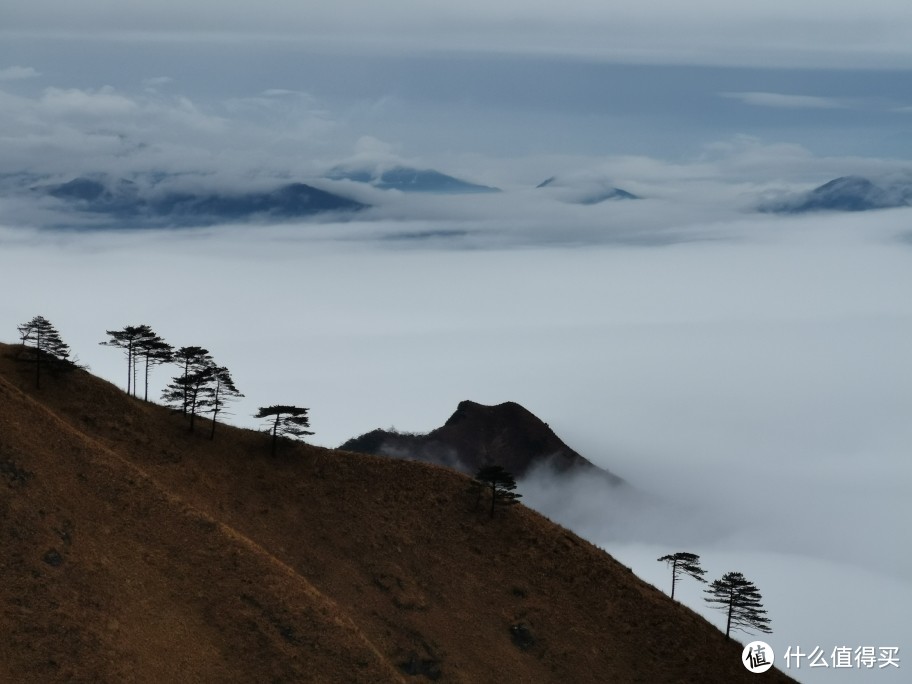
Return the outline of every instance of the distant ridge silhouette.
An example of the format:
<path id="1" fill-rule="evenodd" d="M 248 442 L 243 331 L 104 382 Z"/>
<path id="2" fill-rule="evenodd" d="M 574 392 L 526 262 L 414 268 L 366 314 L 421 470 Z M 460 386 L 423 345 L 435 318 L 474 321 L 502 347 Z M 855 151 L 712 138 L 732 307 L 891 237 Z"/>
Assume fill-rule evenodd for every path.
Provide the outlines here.
<path id="1" fill-rule="evenodd" d="M 459 403 L 456 410 L 443 425 L 424 435 L 405 434 L 377 429 L 349 440 L 339 447 L 344 450 L 418 460 L 441 464 L 472 474 L 482 466 L 491 463 L 500 464 L 517 477 L 521 477 L 537 467 L 547 464 L 559 473 L 584 470 L 599 474 L 615 484 L 623 484 L 622 479 L 592 463 L 568 446 L 541 420 L 518 403 L 510 402 L 489 406 L 466 400 Z"/>

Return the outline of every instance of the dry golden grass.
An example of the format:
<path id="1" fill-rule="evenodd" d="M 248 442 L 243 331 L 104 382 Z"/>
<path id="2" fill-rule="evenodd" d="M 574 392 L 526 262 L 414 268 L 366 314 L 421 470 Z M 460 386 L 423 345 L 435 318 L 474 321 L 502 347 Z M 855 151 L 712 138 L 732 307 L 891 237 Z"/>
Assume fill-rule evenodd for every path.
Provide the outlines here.
<path id="1" fill-rule="evenodd" d="M 0 511 L 2 515 L 0 571 L 0 681 L 23 682 L 423 682 L 752 682 L 740 661 L 740 647 L 696 614 L 640 580 L 605 553 L 525 507 L 516 506 L 491 519 L 475 503 L 466 476 L 434 466 L 285 443 L 274 459 L 264 434 L 219 425 L 214 442 L 203 428 L 189 435 L 183 418 L 129 397 L 113 386 L 81 371 L 49 380 L 34 391 L 29 366 L 15 362 L 15 347 L 0 345 Z M 783 673 L 770 671 L 769 681 L 790 681 Z"/>

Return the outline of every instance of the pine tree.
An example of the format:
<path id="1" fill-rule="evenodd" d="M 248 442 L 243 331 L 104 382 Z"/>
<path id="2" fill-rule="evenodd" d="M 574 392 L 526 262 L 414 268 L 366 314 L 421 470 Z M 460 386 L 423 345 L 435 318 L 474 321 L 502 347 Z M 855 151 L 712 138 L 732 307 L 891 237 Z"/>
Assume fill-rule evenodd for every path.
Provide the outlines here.
<path id="1" fill-rule="evenodd" d="M 204 406 L 210 384 L 214 381 L 217 367 L 208 351 L 200 347 L 182 347 L 173 353 L 172 360 L 178 362 L 182 368 L 182 373 L 174 377 L 162 392 L 162 400 L 189 418 L 189 431 L 193 433 L 197 414 Z"/>
<path id="2" fill-rule="evenodd" d="M 42 316 L 35 316 L 29 321 L 18 326 L 17 328 L 21 342 L 24 346 L 31 346 L 35 347 L 36 381 L 36 388 L 40 388 L 42 360 L 51 367 L 68 368 L 74 368 L 75 364 L 69 360 L 70 349 L 61 339 L 59 333 L 49 321 Z"/>
<path id="3" fill-rule="evenodd" d="M 111 330 L 105 331 L 110 339 L 100 342 L 99 345 L 121 348 L 127 357 L 127 382 L 126 391 L 128 395 L 136 396 L 136 361 L 138 353 L 143 344 L 157 338 L 150 326 L 144 324 L 136 326 L 126 326 L 120 330 Z"/>
<path id="4" fill-rule="evenodd" d="M 144 400 L 148 401 L 150 367 L 167 363 L 170 363 L 173 359 L 173 347 L 156 334 L 151 332 L 151 335 L 140 339 L 134 352 L 134 370 L 136 366 L 136 359 L 141 358 L 144 360 Z"/>
<path id="5" fill-rule="evenodd" d="M 704 592 L 710 595 L 704 599 L 718 609 L 727 611 L 726 637 L 730 639 L 730 633 L 732 629 L 748 632 L 754 630 L 771 634 L 770 621 L 766 616 L 766 610 L 762 608 L 762 597 L 754 584 L 749 581 L 739 572 L 728 572 L 720 579 L 714 580 Z"/>
<path id="6" fill-rule="evenodd" d="M 203 405 L 205 389 L 212 380 L 214 375 L 214 366 L 206 366 L 193 371 L 188 374 L 174 377 L 169 385 L 163 390 L 162 399 L 167 403 L 171 404 L 175 411 L 181 411 L 185 416 L 189 416 L 189 431 L 193 432 L 195 428 L 195 419 Z"/>
<path id="7" fill-rule="evenodd" d="M 489 515 L 493 518 L 496 505 L 511 505 L 516 504 L 522 495 L 514 492 L 517 486 L 515 478 L 500 465 L 490 465 L 481 468 L 475 475 L 475 480 L 490 489 L 491 503 Z"/>
<path id="8" fill-rule="evenodd" d="M 274 457 L 276 453 L 278 438 L 283 437 L 300 438 L 306 435 L 313 435 L 314 433 L 304 429 L 309 427 L 308 409 L 289 405 L 274 405 L 267 407 L 260 407 L 254 417 L 260 419 L 269 419 L 267 423 L 267 431 L 272 434 L 272 443 L 271 452 Z"/>
<path id="9" fill-rule="evenodd" d="M 657 560 L 666 562 L 672 569 L 672 581 L 671 598 L 673 599 L 675 595 L 675 587 L 677 581 L 684 573 L 705 584 L 706 580 L 702 577 L 706 572 L 700 566 L 700 559 L 699 555 L 687 552 L 676 552 L 676 553 L 658 558 Z"/>
<path id="10" fill-rule="evenodd" d="M 213 368 L 212 377 L 203 389 L 204 397 L 200 402 L 203 407 L 207 407 L 206 412 L 211 413 L 211 419 L 210 440 L 214 438 L 218 413 L 224 412 L 224 406 L 227 402 L 244 396 L 237 389 L 227 367 L 219 366 Z"/>
<path id="11" fill-rule="evenodd" d="M 179 388 L 181 411 L 183 415 L 188 415 L 191 403 L 191 390 L 201 378 L 197 375 L 207 367 L 213 365 L 212 357 L 206 349 L 196 346 L 185 346 L 172 353 L 172 361 L 183 368 L 181 379 L 174 378 L 166 391 L 167 397 L 163 394 L 163 398 L 174 406 L 177 400 L 174 395 L 174 390 Z M 198 377 L 190 377 L 196 374 Z"/>

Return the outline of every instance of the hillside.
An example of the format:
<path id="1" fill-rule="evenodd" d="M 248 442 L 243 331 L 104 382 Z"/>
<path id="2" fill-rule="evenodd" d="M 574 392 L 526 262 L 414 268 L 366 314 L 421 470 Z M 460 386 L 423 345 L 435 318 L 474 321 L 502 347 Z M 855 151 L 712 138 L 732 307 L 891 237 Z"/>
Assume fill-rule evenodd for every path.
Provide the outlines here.
<path id="1" fill-rule="evenodd" d="M 548 466 L 558 473 L 584 471 L 588 474 L 603 477 L 612 484 L 621 484 L 624 480 L 596 466 L 564 443 L 546 423 L 522 406 L 514 402 L 506 402 L 492 407 L 466 400 L 459 403 L 456 410 L 443 425 L 426 434 L 407 434 L 377 429 L 345 442 L 338 448 L 357 452 L 413 459 L 448 466 L 469 474 L 475 474 L 480 467 L 491 464 L 501 465 L 518 477 L 524 476 L 537 467 Z"/>
<path id="2" fill-rule="evenodd" d="M 32 367 L 15 360 L 18 347 L 0 345 L 0 535 L 4 551 L 0 564 L 0 682 L 422 682 L 752 682 L 739 660 L 741 648 L 696 614 L 639 580 L 608 555 L 521 505 L 491 519 L 475 507 L 466 476 L 437 466 L 288 444 L 273 459 L 264 435 L 220 425 L 213 442 L 204 433 L 188 434 L 183 420 L 162 408 L 130 398 L 115 387 L 80 370 L 44 381 L 39 392 L 32 388 Z M 792 681 L 779 672 L 769 672 L 768 681 Z"/>
<path id="3" fill-rule="evenodd" d="M 57 200 L 62 208 L 123 221 L 132 226 L 164 226 L 207 225 L 217 223 L 268 219 L 281 221 L 310 217 L 325 213 L 358 211 L 368 207 L 364 204 L 303 183 L 288 183 L 265 190 L 251 191 L 203 191 L 192 186 L 184 187 L 172 177 L 163 189 L 154 184 L 139 184 L 129 179 L 102 177 L 78 177 L 61 184 L 35 184 L 30 191 L 38 197 L 45 196 Z"/>

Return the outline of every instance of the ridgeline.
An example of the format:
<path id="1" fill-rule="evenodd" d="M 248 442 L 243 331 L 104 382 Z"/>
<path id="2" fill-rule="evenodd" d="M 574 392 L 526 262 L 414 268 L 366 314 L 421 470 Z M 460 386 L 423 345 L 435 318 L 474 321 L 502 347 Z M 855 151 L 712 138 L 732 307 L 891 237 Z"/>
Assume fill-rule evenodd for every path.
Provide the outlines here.
<path id="1" fill-rule="evenodd" d="M 520 504 L 489 518 L 463 474 L 438 466 L 282 442 L 275 457 L 265 434 L 221 425 L 213 441 L 166 408 L 134 398 L 80 369 L 49 378 L 35 390 L 32 366 L 17 359 L 21 346 L 0 346 L 0 682 L 425 682 L 754 682 L 740 661 L 742 648 L 701 617 L 639 579 L 609 555 Z M 765 681 L 793 681 L 778 671 L 769 671 Z"/>

